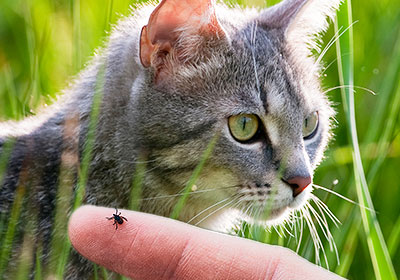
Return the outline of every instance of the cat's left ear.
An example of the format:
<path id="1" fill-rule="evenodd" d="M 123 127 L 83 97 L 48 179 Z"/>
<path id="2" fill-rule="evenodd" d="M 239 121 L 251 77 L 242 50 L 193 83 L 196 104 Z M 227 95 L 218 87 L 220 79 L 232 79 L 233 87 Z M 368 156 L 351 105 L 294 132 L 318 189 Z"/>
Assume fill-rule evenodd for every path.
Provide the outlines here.
<path id="1" fill-rule="evenodd" d="M 339 7 L 342 0 L 283 0 L 282 2 L 268 9 L 261 15 L 260 20 L 263 24 L 269 28 L 278 28 L 284 31 L 284 34 L 286 41 L 295 46 L 307 45 L 308 49 L 313 48 L 317 48 L 317 42 L 315 41 L 315 37 L 327 29 L 328 25 L 327 19 L 329 18 L 333 19 L 336 11 Z"/>
<path id="2" fill-rule="evenodd" d="M 220 39 L 226 35 L 219 23 L 215 13 L 214 0 L 162 0 L 161 2 L 151 14 L 148 24 L 142 28 L 140 39 L 140 58 L 141 62 L 144 67 L 154 67 L 157 76 L 161 72 L 169 71 L 166 68 L 174 67 L 173 63 L 184 63 L 191 60 L 195 56 L 201 57 L 199 44 L 210 39 Z"/>

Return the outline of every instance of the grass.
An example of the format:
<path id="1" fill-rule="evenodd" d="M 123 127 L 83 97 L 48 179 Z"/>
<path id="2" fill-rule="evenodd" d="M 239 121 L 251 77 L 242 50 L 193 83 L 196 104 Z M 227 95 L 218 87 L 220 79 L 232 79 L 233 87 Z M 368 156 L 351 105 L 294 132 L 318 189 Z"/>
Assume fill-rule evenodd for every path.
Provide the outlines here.
<path id="1" fill-rule="evenodd" d="M 368 207 L 368 210 L 364 207 L 360 207 L 361 216 L 370 253 L 370 257 L 374 268 L 375 275 L 377 279 L 397 279 L 391 259 L 378 221 L 376 215 L 365 175 L 359 147 L 355 115 L 354 92 L 354 52 L 353 27 L 351 26 L 348 32 L 339 38 L 337 42 L 337 50 L 339 77 L 341 85 L 346 85 L 346 87 L 341 89 L 344 109 L 346 113 L 347 125 L 352 145 L 353 164 L 358 200 L 361 205 Z M 338 14 L 336 29 L 338 31 L 338 25 L 350 26 L 352 23 L 352 15 L 351 0 L 346 0 L 342 9 Z M 342 53 L 349 53 L 348 56 L 342 57 Z"/>
<path id="2" fill-rule="evenodd" d="M 325 251 L 326 260 L 321 251 L 320 260 L 322 265 L 343 276 L 352 279 L 396 279 L 396 274 L 400 273 L 400 206 L 397 199 L 400 195 L 400 127 L 399 122 L 400 100 L 400 1 L 353 0 L 345 2 L 338 15 L 337 29 L 358 21 L 338 39 L 337 48 L 328 50 L 323 60 L 330 66 L 325 70 L 323 84 L 326 89 L 348 84 L 340 96 L 339 90 L 328 93 L 337 106 L 335 138 L 326 153 L 327 157 L 318 170 L 314 180 L 317 184 L 333 190 L 376 211 L 368 210 L 350 203 L 321 189 L 316 189 L 314 193 L 326 204 L 342 223 L 336 228 L 333 221 L 327 220 L 337 247 L 337 255 L 328 240 L 321 238 L 321 244 Z M 128 6 L 139 1 L 87 0 L 83 1 L 61 0 L 17 0 L 0 2 L 0 120 L 19 119 L 35 113 L 39 105 L 44 106 L 54 101 L 55 97 L 84 66 L 95 49 L 100 46 L 111 26 L 120 16 L 128 13 Z M 317 256 L 310 233 L 305 224 L 299 223 L 296 227 L 289 225 L 268 231 L 263 228 L 246 225 L 239 229 L 239 234 L 259 241 L 287 246 L 311 261 L 316 261 Z M 9 246 L 14 239 L 15 223 L 18 218 L 22 200 L 16 198 L 11 219 L 0 218 L 0 270 L 6 266 L 9 253 Z M 141 195 L 140 185 L 143 179 L 140 172 L 133 174 L 131 202 L 132 209 L 138 209 L 137 202 Z M 91 156 L 91 145 L 89 136 L 87 154 L 81 165 L 80 184 L 82 193 Z M 58 275 L 62 275 L 69 246 L 67 242 L 58 249 L 64 260 L 54 257 L 59 263 Z M 49 272 L 42 269 L 40 259 L 36 256 L 30 258 L 37 269 L 36 279 L 40 279 Z M 265 1 L 253 0 L 230 0 L 229 2 L 244 5 L 265 5 Z M 3 175 L 4 163 L 10 154 L 4 152 L 0 157 L 0 182 Z M 196 172 L 185 189 L 188 196 L 197 176 Z M 324 42 L 328 43 L 335 33 L 333 26 L 325 36 Z M 174 214 L 176 218 L 187 196 L 184 195 Z M 96 109 L 90 118 L 94 120 L 89 131 L 95 132 Z M 375 96 L 356 88 L 364 87 L 377 92 Z M 108 273 L 102 268 L 97 268 L 98 279 Z M 304 229 L 302 236 L 287 232 L 298 232 L 301 225 Z M 320 235 L 328 234 L 322 226 L 317 229 Z M 22 279 L 27 267 L 22 269 L 18 277 Z M 78 194 L 75 207 L 79 205 L 82 197 Z M 199 172 L 206 155 L 198 166 Z M 358 9 L 351 11 L 351 4 Z M 278 1 L 269 1 L 270 5 Z M 146 168 L 144 163 L 140 168 Z"/>

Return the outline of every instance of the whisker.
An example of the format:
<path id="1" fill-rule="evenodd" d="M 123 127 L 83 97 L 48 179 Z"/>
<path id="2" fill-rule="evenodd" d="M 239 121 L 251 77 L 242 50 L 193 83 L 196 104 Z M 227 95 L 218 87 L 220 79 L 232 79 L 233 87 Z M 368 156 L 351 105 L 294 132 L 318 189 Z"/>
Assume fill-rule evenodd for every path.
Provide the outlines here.
<path id="1" fill-rule="evenodd" d="M 318 197 L 312 195 L 311 199 L 316 205 L 322 216 L 324 220 L 325 229 L 329 236 L 329 238 L 327 238 L 330 248 L 330 250 L 335 252 L 337 263 L 340 264 L 340 261 L 338 252 L 336 244 L 334 239 L 331 233 L 327 222 L 325 218 L 324 212 L 321 207 L 322 204 L 327 208 L 328 211 L 326 213 L 330 212 L 329 208 L 326 205 L 322 203 Z M 334 217 L 338 220 L 333 214 L 332 213 L 333 217 Z M 331 221 L 335 222 L 334 220 Z M 321 202 L 321 204 L 318 202 Z"/>
<path id="2" fill-rule="evenodd" d="M 261 93 L 260 88 L 261 90 L 257 67 L 255 53 L 256 35 L 258 23 L 256 20 L 253 24 L 253 27 L 251 31 L 251 47 L 253 62 L 255 75 L 256 81 L 257 90 L 260 98 L 261 98 Z"/>
<path id="3" fill-rule="evenodd" d="M 182 196 L 186 193 L 176 193 L 178 194 L 167 195 L 163 195 L 152 197 L 139 199 L 140 201 L 144 201 L 156 199 L 161 199 L 177 197 Z M 196 194 L 210 192 L 218 190 L 233 188 L 238 187 L 236 186 L 230 186 L 228 187 L 224 187 L 209 189 L 193 191 L 190 192 L 189 195 L 194 194 Z"/>
<path id="4" fill-rule="evenodd" d="M 300 248 L 303 235 L 304 225 L 304 220 L 301 216 L 300 223 L 300 234 L 297 247 L 296 249 L 296 253 L 298 253 Z M 298 211 L 299 214 L 301 215 L 301 212 L 302 211 Z M 297 214 L 296 212 L 296 217 L 297 215 Z"/>
<path id="5" fill-rule="evenodd" d="M 316 61 L 316 65 L 318 65 L 327 52 L 339 38 L 355 24 L 359 21 L 355 21 L 352 23 L 338 35 L 339 31 L 340 32 L 342 28 L 341 26 L 338 31 L 337 31 L 324 49 L 321 53 Z"/>
<path id="6" fill-rule="evenodd" d="M 232 198 L 233 197 L 229 197 L 227 198 L 226 198 L 216 203 L 215 203 L 208 207 L 203 210 L 194 216 L 188 221 L 186 222 L 188 223 L 192 222 L 195 219 L 201 215 L 205 212 L 219 205 Z"/>
<path id="7" fill-rule="evenodd" d="M 199 221 L 195 224 L 196 226 L 202 222 L 207 219 L 211 216 L 217 212 L 221 210 L 227 206 L 233 203 L 235 201 L 234 199 L 226 203 L 217 209 L 213 211 Z"/>
<path id="8" fill-rule="evenodd" d="M 323 92 L 323 94 L 325 94 L 329 92 L 337 89 L 346 88 L 351 88 L 360 89 L 368 92 L 372 94 L 372 95 L 376 95 L 376 93 L 372 90 L 364 87 L 352 85 L 343 85 L 339 86 L 333 87 Z M 355 92 L 354 89 L 353 92 Z"/>
<path id="9" fill-rule="evenodd" d="M 313 183 L 313 187 L 317 188 L 315 189 L 320 189 L 335 195 L 340 198 L 341 198 L 346 201 L 358 206 L 369 211 L 376 213 L 376 211 L 375 210 L 358 203 L 336 192 L 330 189 L 314 184 Z"/>
<path id="10" fill-rule="evenodd" d="M 313 208 L 310 203 L 310 207 L 309 208 L 312 214 L 314 215 L 315 219 L 316 220 L 326 239 L 329 240 L 331 237 L 329 230 L 328 223 L 327 223 L 326 219 L 322 218 L 314 208 Z M 325 229 L 327 229 L 328 227 L 328 230 Z"/>
<path id="11" fill-rule="evenodd" d="M 319 65 L 320 62 L 325 55 L 326 53 L 330 48 L 344 33 L 340 33 L 343 27 L 342 25 L 338 30 L 332 37 L 325 47 L 319 55 L 315 63 L 315 65 Z"/>
<path id="12" fill-rule="evenodd" d="M 317 197 L 314 194 L 313 197 L 313 201 L 316 203 L 317 207 L 324 211 L 332 221 L 335 225 L 337 227 L 342 224 L 340 220 L 334 215 L 327 205 L 323 202 Z"/>
<path id="13" fill-rule="evenodd" d="M 314 243 L 315 250 L 316 256 L 316 262 L 321 265 L 321 262 L 319 256 L 320 249 L 323 255 L 328 269 L 329 269 L 329 265 L 327 259 L 326 253 L 321 240 L 319 236 L 318 232 L 312 219 L 310 211 L 312 207 L 309 202 L 306 203 L 307 209 L 307 214 L 305 215 L 304 216 L 308 226 L 310 230 L 310 233 L 313 239 Z"/>

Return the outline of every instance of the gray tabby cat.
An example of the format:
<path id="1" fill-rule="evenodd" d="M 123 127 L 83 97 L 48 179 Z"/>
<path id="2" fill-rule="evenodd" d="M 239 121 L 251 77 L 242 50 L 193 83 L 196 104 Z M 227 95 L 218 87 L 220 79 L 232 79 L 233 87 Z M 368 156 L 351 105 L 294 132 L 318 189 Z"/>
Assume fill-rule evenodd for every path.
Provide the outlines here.
<path id="1" fill-rule="evenodd" d="M 302 207 L 310 194 L 313 171 L 321 160 L 330 135 L 330 119 L 333 112 L 327 99 L 321 92 L 318 76 L 320 65 L 311 54 L 319 34 L 327 28 L 327 17 L 332 17 L 341 0 L 286 0 L 266 10 L 242 9 L 216 5 L 210 0 L 163 0 L 157 7 L 150 5 L 143 6 L 116 26 L 101 54 L 95 56 L 90 64 L 56 103 L 40 115 L 17 123 L 4 123 L 0 125 L 0 150 L 10 138 L 15 140 L 0 192 L 0 212 L 8 215 L 15 199 L 17 189 L 22 185 L 26 188 L 25 201 L 37 211 L 29 212 L 32 207 L 24 207 L 19 230 L 23 231 L 24 221 L 34 218 L 37 222 L 36 239 L 42 246 L 44 264 L 49 253 L 58 186 L 62 186 L 59 175 L 63 168 L 70 167 L 74 183 L 87 137 L 94 95 L 100 90 L 102 99 L 95 134 L 95 140 L 89 170 L 84 203 L 123 208 L 129 205 L 133 174 L 137 173 L 138 163 L 147 162 L 142 183 L 142 198 L 140 210 L 169 217 L 180 197 L 173 195 L 181 192 L 211 142 L 216 139 L 216 143 L 196 183 L 197 193 L 190 195 L 179 216 L 180 220 L 217 230 L 226 230 L 238 220 L 257 222 L 285 217 L 294 209 Z M 69 265 L 67 279 L 87 278 L 92 266 L 75 255 Z M 165 199 L 149 199 L 163 195 Z M 262 215 L 267 207 L 268 215 Z"/>

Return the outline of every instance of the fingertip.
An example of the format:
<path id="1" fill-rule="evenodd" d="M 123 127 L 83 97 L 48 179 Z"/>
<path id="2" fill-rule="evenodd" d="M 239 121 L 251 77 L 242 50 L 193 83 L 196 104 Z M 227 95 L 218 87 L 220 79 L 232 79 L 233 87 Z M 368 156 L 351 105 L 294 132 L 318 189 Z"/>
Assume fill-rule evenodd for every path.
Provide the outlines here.
<path id="1" fill-rule="evenodd" d="M 107 220 L 106 217 L 112 215 L 116 211 L 112 208 L 98 207 L 97 206 L 85 205 L 74 211 L 70 218 L 68 229 L 69 238 L 73 247 L 82 255 L 97 263 L 103 259 L 103 248 L 105 249 L 115 233 L 115 228 L 112 224 L 112 221 Z"/>
<path id="2" fill-rule="evenodd" d="M 68 226 L 68 232 L 69 238 L 73 246 L 75 247 L 79 246 L 80 242 L 80 238 L 83 234 L 85 236 L 84 231 L 88 230 L 87 225 L 87 221 L 91 221 L 89 217 L 91 212 L 93 212 L 96 207 L 88 205 L 85 205 L 80 207 L 73 212 L 70 218 Z"/>

